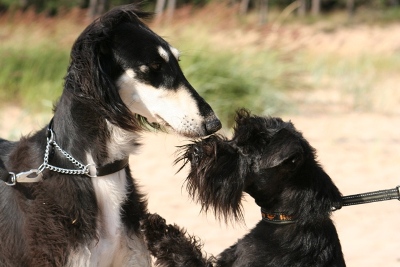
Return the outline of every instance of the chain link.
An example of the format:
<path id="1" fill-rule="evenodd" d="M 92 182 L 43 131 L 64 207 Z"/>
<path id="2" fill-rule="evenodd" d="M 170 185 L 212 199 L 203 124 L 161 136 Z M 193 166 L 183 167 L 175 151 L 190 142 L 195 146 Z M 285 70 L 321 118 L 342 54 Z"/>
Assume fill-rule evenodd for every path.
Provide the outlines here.
<path id="1" fill-rule="evenodd" d="M 44 160 L 43 164 L 38 168 L 38 173 L 41 173 L 44 169 L 48 169 L 52 171 L 57 172 L 64 174 L 79 175 L 89 175 L 89 168 L 90 164 L 86 165 L 85 165 L 81 163 L 70 155 L 70 154 L 65 151 L 56 143 L 54 139 L 54 135 L 53 130 L 49 129 L 50 134 L 50 138 L 47 139 L 47 143 L 45 151 Z M 51 165 L 48 163 L 49 157 L 50 146 L 53 146 L 72 163 L 79 169 L 67 169 Z"/>

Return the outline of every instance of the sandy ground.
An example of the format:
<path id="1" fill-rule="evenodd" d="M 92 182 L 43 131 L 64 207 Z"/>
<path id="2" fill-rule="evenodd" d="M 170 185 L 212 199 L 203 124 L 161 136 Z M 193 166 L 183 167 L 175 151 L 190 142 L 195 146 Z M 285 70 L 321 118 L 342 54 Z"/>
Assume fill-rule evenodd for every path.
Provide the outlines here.
<path id="1" fill-rule="evenodd" d="M 400 184 L 399 168 L 400 158 L 400 117 L 371 114 L 359 114 L 355 113 L 343 114 L 338 113 L 314 116 L 283 116 L 285 120 L 291 120 L 317 150 L 320 162 L 344 195 L 393 188 Z M 131 157 L 132 174 L 139 182 L 142 191 L 148 195 L 149 211 L 161 214 L 169 223 L 173 222 L 187 228 L 188 232 L 201 238 L 204 243 L 204 251 L 213 254 L 217 254 L 233 243 L 257 223 L 260 219 L 259 209 L 250 197 L 245 200 L 245 225 L 235 224 L 226 225 L 215 220 L 212 214 L 199 214 L 200 208 L 188 198 L 183 183 L 187 168 L 176 174 L 179 166 L 172 166 L 176 155 L 176 146 L 186 143 L 188 139 L 160 133 L 146 133 L 143 137 L 143 146 L 140 154 Z M 348 267 L 367 267 L 381 265 L 388 267 L 400 266 L 400 203 L 396 200 L 358 206 L 346 207 L 334 213 L 334 219 L 342 244 Z M 49 114 L 38 116 L 33 119 L 28 114 L 15 109 L 2 109 L 0 113 L 0 136 L 16 139 L 21 134 L 36 130 L 47 122 Z"/>

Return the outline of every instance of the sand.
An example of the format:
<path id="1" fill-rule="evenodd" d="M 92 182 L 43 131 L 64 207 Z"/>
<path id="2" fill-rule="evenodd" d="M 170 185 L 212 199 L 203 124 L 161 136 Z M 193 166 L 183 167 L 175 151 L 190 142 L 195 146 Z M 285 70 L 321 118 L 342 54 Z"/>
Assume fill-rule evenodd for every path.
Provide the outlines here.
<path id="1" fill-rule="evenodd" d="M 400 184 L 399 166 L 400 160 L 400 117 L 360 113 L 339 114 L 341 113 L 312 116 L 282 116 L 286 120 L 291 120 L 317 150 L 320 162 L 344 195 L 393 188 Z M 245 224 L 227 224 L 215 220 L 212 214 L 202 214 L 198 205 L 189 199 L 183 183 L 188 170 L 184 169 L 176 174 L 178 167 L 173 165 L 176 154 L 177 146 L 187 143 L 189 139 L 162 133 L 144 133 L 142 141 L 143 145 L 140 153 L 131 157 L 130 162 L 133 175 L 140 185 L 142 192 L 147 194 L 150 211 L 159 213 L 170 223 L 175 223 L 187 229 L 189 233 L 198 236 L 204 242 L 204 249 L 207 253 L 215 255 L 232 244 L 256 224 L 261 219 L 259 209 L 251 198 L 247 197 L 245 204 Z M 380 264 L 389 267 L 400 266 L 400 202 L 395 200 L 376 203 L 347 207 L 335 212 L 333 218 L 337 227 L 347 265 L 351 267 L 374 267 Z M 50 115 L 47 114 L 31 118 L 29 113 L 22 112 L 17 107 L 0 110 L 0 136 L 13 139 L 37 129 L 46 123 Z"/>

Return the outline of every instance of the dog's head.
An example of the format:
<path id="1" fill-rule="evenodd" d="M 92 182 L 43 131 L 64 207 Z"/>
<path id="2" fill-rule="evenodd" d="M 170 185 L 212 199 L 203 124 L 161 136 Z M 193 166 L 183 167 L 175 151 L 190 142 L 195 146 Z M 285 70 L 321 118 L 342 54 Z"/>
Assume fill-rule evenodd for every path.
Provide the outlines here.
<path id="1" fill-rule="evenodd" d="M 340 200 L 340 194 L 331 180 L 316 161 L 315 151 L 290 122 L 285 122 L 278 118 L 251 116 L 247 110 L 242 110 L 237 113 L 233 137 L 229 140 L 222 136 L 214 135 L 185 146 L 182 155 L 178 160 L 184 160 L 185 164 L 190 162 L 190 170 L 187 180 L 187 187 L 191 196 L 201 204 L 204 210 L 212 209 L 217 216 L 227 218 L 232 215 L 236 219 L 242 219 L 241 202 L 243 192 L 250 194 L 259 206 L 272 211 L 286 212 L 296 217 L 307 216 L 311 213 L 322 212 L 324 217 L 330 211 L 333 204 Z"/>
<path id="2" fill-rule="evenodd" d="M 179 52 L 146 26 L 140 19 L 149 17 L 149 14 L 136 11 L 134 6 L 128 5 L 111 10 L 88 26 L 79 37 L 73 47 L 71 54 L 71 62 L 66 80 L 66 88 L 76 96 L 80 101 L 96 106 L 96 110 L 110 122 L 126 130 L 139 130 L 143 128 L 143 121 L 171 129 L 179 134 L 190 137 L 196 137 L 208 135 L 215 132 L 221 128 L 221 124 L 211 108 L 187 81 L 179 66 Z"/>

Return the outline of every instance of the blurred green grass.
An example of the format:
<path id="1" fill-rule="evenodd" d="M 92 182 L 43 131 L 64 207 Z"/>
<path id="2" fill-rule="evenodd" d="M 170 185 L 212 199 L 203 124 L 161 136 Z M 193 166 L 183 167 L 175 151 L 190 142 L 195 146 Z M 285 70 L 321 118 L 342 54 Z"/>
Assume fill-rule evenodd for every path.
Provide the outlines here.
<path id="1" fill-rule="evenodd" d="M 181 51 L 181 66 L 187 78 L 200 94 L 208 101 L 222 121 L 225 127 L 231 127 L 234 111 L 243 106 L 260 115 L 278 115 L 297 112 L 302 101 L 293 96 L 293 92 L 306 98 L 318 90 L 323 92 L 336 91 L 342 99 L 350 99 L 349 103 L 350 109 L 362 111 L 391 112 L 398 109 L 400 96 L 397 83 L 400 66 L 400 53 L 358 53 L 349 55 L 332 52 L 326 53 L 308 48 L 290 48 L 263 40 L 262 30 L 253 29 L 250 33 L 245 30 L 246 25 L 238 31 L 234 31 L 232 25 L 217 24 L 218 16 L 202 19 L 168 25 L 151 25 L 153 29 Z M 85 26 L 74 22 L 74 18 L 57 18 L 52 21 L 42 20 L 33 23 L 14 20 L 0 21 L 0 105 L 14 104 L 36 112 L 50 111 L 52 105 L 61 94 L 63 81 L 68 65 L 70 49 L 74 40 Z M 278 40 L 286 36 L 277 36 Z M 339 29 L 335 28 L 331 34 Z M 309 105 L 316 104 L 310 101 Z"/>
<path id="2" fill-rule="evenodd" d="M 327 91 L 337 91 L 343 101 L 345 98 L 349 99 L 349 109 L 361 112 L 377 112 L 389 114 L 396 114 L 399 112 L 400 96 L 400 87 L 398 83 L 400 80 L 400 53 L 395 53 L 389 54 L 385 53 L 379 54 L 374 53 L 368 54 L 360 54 L 355 56 L 341 55 L 333 53 L 317 56 L 307 53 L 303 53 L 297 60 L 300 62 L 309 62 L 305 65 L 305 72 L 308 76 L 308 83 L 315 89 L 321 89 Z"/>
<path id="3" fill-rule="evenodd" d="M 233 123 L 234 111 L 239 108 L 245 107 L 259 114 L 274 114 L 278 112 L 283 112 L 289 109 L 288 100 L 285 96 L 284 91 L 289 90 L 298 82 L 295 75 L 296 71 L 291 63 L 280 59 L 281 55 L 279 50 L 244 50 L 237 52 L 226 49 L 222 50 L 214 46 L 206 37 L 207 33 L 189 29 L 174 38 L 174 42 L 183 53 L 181 66 L 187 78 L 196 89 L 210 104 L 223 122 L 225 126 L 230 127 Z M 26 36 L 20 36 L 28 33 L 19 28 L 20 33 L 13 38 L 31 43 L 27 45 L 20 45 L 13 47 L 11 39 L 0 45 L 0 98 L 2 103 L 14 103 L 35 111 L 42 111 L 48 109 L 61 93 L 63 81 L 68 65 L 70 45 L 59 45 L 60 34 L 57 29 L 49 32 L 44 29 L 35 31 L 36 39 Z"/>
<path id="4" fill-rule="evenodd" d="M 290 89 L 296 82 L 293 75 L 288 75 L 289 66 L 284 66 L 284 62 L 279 60 L 279 54 L 273 51 L 267 51 L 260 54 L 235 54 L 229 51 L 219 52 L 207 47 L 183 56 L 181 66 L 187 78 L 196 89 L 213 107 L 221 119 L 230 126 L 233 122 L 232 118 L 235 110 L 241 107 L 247 107 L 256 113 L 269 114 L 285 111 L 287 106 L 285 97 L 282 91 Z M 48 108 L 57 98 L 61 94 L 63 79 L 66 73 L 68 63 L 69 51 L 55 47 L 37 46 L 30 46 L 24 49 L 0 48 L 1 59 L 0 66 L 0 99 L 7 102 L 18 103 L 38 111 Z"/>
<path id="5" fill-rule="evenodd" d="M 234 112 L 241 107 L 245 107 L 258 114 L 274 114 L 286 112 L 290 110 L 289 99 L 285 97 L 285 92 L 293 89 L 298 82 L 294 73 L 298 70 L 293 70 L 293 66 L 281 60 L 279 52 L 270 50 L 257 53 L 235 53 L 228 51 L 216 51 L 211 48 L 206 48 L 183 56 L 181 64 L 185 74 L 190 82 L 196 89 L 210 104 L 223 122 L 225 126 L 231 126 L 233 123 Z"/>
<path id="6" fill-rule="evenodd" d="M 69 51 L 50 46 L 39 46 L 31 45 L 23 49 L 16 49 L 9 47 L 4 48 L 0 46 L 1 61 L 0 62 L 0 98 L 2 102 L 11 103 L 18 103 L 31 108 L 33 110 L 39 110 L 51 107 L 53 102 L 60 94 L 62 89 L 63 77 L 65 76 L 68 64 Z"/>

